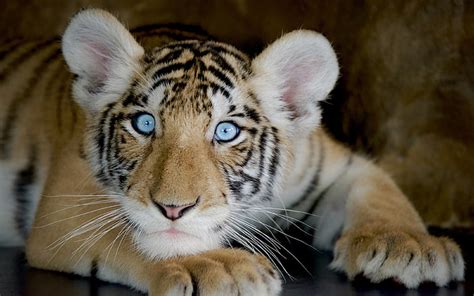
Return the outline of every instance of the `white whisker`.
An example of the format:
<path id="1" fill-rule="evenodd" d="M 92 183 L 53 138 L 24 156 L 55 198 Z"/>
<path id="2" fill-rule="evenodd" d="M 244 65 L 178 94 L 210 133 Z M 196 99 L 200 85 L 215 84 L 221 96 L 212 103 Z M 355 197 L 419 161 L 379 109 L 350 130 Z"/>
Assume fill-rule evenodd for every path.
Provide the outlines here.
<path id="1" fill-rule="evenodd" d="M 109 206 L 97 209 L 96 209 L 83 213 L 73 216 L 61 219 L 44 225 L 36 226 L 33 228 L 44 228 L 58 223 L 73 219 L 94 213 L 100 211 L 107 209 L 116 208 L 121 206 L 117 204 L 115 205 Z"/>
<path id="2" fill-rule="evenodd" d="M 93 205 L 107 204 L 112 203 L 117 203 L 117 201 L 113 200 L 99 200 L 101 201 L 97 201 L 79 204 L 67 205 L 63 208 L 46 214 L 40 217 L 40 219 L 47 217 L 66 210 L 70 210 L 79 207 L 85 207 Z"/>
<path id="3" fill-rule="evenodd" d="M 276 228 L 266 224 L 264 222 L 257 220 L 259 219 L 254 219 L 248 216 L 245 216 L 241 215 L 243 218 L 250 219 L 264 226 L 265 227 L 269 227 L 274 231 L 278 232 L 286 236 L 287 237 L 297 241 L 309 247 L 318 252 L 321 252 L 313 246 L 307 243 L 300 239 L 290 235 L 286 233 L 281 231 Z"/>
<path id="4" fill-rule="evenodd" d="M 262 244 L 262 242 L 256 241 L 250 241 L 250 239 L 245 237 L 237 232 L 241 229 L 236 229 L 231 226 L 233 225 L 228 224 L 229 228 L 226 229 L 233 232 L 228 232 L 236 241 L 240 243 L 245 247 L 253 252 L 253 253 L 260 254 L 268 258 L 274 267 L 276 268 L 282 279 L 285 279 L 281 270 L 281 269 L 292 279 L 294 278 L 286 269 L 278 258 L 272 251 L 265 248 Z M 256 246 L 257 250 L 253 247 Z"/>

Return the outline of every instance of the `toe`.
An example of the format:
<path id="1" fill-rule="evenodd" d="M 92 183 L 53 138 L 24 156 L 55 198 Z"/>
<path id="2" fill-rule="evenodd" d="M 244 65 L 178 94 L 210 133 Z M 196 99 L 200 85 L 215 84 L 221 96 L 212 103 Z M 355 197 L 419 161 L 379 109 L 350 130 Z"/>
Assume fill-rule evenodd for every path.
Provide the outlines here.
<path id="1" fill-rule="evenodd" d="M 461 281 L 464 279 L 464 275 L 465 265 L 461 250 L 457 244 L 450 239 L 445 237 L 441 237 L 440 240 L 444 248 L 449 265 L 452 279 L 454 280 Z"/>
<path id="2" fill-rule="evenodd" d="M 424 276 L 424 281 L 430 281 L 435 282 L 439 286 L 445 286 L 449 282 L 450 278 L 450 272 L 446 254 L 442 245 L 438 238 L 429 236 L 422 237 L 421 246 L 422 246 L 421 267 L 421 271 Z"/>

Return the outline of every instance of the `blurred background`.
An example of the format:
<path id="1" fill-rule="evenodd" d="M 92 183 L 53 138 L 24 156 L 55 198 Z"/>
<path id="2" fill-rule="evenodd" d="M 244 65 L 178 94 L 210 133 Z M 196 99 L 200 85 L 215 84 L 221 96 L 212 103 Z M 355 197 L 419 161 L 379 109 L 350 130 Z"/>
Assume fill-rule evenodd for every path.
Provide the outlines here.
<path id="1" fill-rule="evenodd" d="M 12 1 L 4 0 L 0 2 L 0 42 L 18 38 L 34 39 L 51 37 L 62 33 L 71 16 L 81 8 L 93 7 L 106 9 L 118 16 L 129 28 L 158 23 L 180 23 L 197 25 L 219 40 L 230 43 L 254 55 L 266 45 L 285 32 L 300 28 L 313 29 L 327 36 L 338 54 L 341 67 L 341 76 L 331 99 L 323 104 L 325 127 L 338 139 L 346 143 L 356 150 L 372 158 L 389 172 L 411 199 L 426 221 L 431 225 L 446 227 L 474 227 L 474 0 L 397 1 L 323 0 L 318 1 L 292 0 L 283 1 L 219 0 L 150 0 L 68 1 L 50 0 Z"/>

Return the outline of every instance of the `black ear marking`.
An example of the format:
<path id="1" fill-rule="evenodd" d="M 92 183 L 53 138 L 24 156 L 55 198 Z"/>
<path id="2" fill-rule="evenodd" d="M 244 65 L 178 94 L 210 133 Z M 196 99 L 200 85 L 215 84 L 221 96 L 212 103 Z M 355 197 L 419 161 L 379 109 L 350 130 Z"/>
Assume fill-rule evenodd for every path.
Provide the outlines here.
<path id="1" fill-rule="evenodd" d="M 104 90 L 105 84 L 102 82 L 96 81 L 98 82 L 92 82 L 88 83 L 88 85 L 86 89 L 89 94 L 92 95 L 97 95 L 103 92 Z"/>

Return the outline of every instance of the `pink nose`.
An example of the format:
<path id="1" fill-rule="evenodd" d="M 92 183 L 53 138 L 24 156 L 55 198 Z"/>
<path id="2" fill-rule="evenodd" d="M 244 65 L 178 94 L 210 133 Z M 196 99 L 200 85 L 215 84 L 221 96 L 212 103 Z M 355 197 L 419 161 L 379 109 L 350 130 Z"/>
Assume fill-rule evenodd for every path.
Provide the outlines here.
<path id="1" fill-rule="evenodd" d="M 187 212 L 193 208 L 198 204 L 200 198 L 198 198 L 195 202 L 191 204 L 181 205 L 172 205 L 174 204 L 168 205 L 153 201 L 154 203 L 164 216 L 169 219 L 173 221 L 178 219 L 180 218 Z"/>

